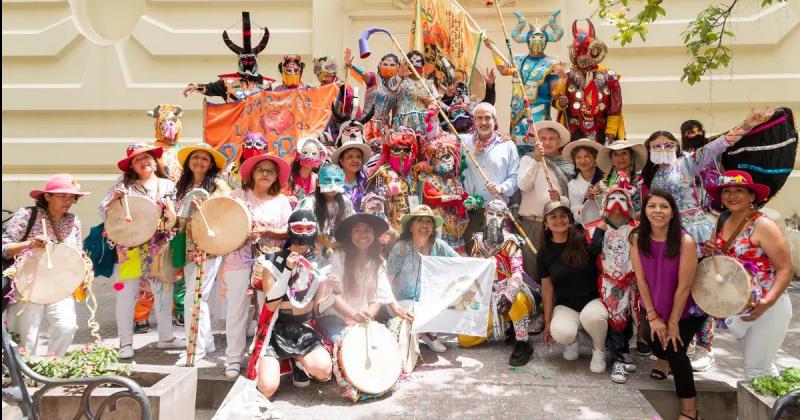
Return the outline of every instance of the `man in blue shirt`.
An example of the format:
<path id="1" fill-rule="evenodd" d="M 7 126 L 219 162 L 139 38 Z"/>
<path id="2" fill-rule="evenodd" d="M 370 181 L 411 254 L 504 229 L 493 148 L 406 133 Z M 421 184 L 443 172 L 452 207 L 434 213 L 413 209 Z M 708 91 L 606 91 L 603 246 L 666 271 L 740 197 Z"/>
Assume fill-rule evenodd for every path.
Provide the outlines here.
<path id="1" fill-rule="evenodd" d="M 475 122 L 476 130 L 474 134 L 460 135 L 464 152 L 472 152 L 481 169 L 489 181 L 485 180 L 472 160 L 468 160 L 468 166 L 464 172 L 465 179 L 464 184 L 466 192 L 471 196 L 465 203 L 469 216 L 469 224 L 464 234 L 468 253 L 473 247 L 473 234 L 482 231 L 484 225 L 483 204 L 489 202 L 495 198 L 501 198 L 506 204 L 517 188 L 517 175 L 519 164 L 519 156 L 515 145 L 509 136 L 501 133 L 498 129 L 496 111 L 493 105 L 483 102 L 475 108 Z"/>

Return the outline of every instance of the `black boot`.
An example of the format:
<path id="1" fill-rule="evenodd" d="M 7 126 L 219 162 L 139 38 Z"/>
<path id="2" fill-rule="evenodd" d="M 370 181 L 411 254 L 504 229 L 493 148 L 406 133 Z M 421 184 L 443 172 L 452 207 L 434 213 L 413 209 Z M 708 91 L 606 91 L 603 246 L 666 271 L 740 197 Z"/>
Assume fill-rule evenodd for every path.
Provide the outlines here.
<path id="1" fill-rule="evenodd" d="M 510 324 L 506 330 L 505 333 L 506 338 L 505 339 L 505 344 L 510 345 L 514 343 L 516 339 L 515 338 L 515 331 L 513 327 L 513 324 Z"/>
<path id="2" fill-rule="evenodd" d="M 293 384 L 297 387 L 306 387 L 310 385 L 310 379 L 303 369 L 299 367 L 294 359 L 290 359 L 290 363 L 292 370 L 292 378 Z"/>
<path id="3" fill-rule="evenodd" d="M 516 341 L 512 352 L 509 361 L 509 365 L 517 367 L 526 365 L 530 359 L 533 354 L 533 350 L 532 345 L 529 341 Z"/>

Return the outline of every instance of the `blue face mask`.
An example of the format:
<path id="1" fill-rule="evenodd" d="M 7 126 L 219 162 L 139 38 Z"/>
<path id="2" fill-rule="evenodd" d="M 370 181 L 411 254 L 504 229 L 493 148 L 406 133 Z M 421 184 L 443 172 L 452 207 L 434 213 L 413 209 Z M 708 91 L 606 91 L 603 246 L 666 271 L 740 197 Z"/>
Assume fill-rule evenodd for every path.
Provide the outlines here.
<path id="1" fill-rule="evenodd" d="M 320 169 L 318 179 L 320 191 L 324 193 L 329 192 L 335 192 L 339 193 L 343 192 L 345 183 L 343 170 L 338 165 L 325 165 Z"/>

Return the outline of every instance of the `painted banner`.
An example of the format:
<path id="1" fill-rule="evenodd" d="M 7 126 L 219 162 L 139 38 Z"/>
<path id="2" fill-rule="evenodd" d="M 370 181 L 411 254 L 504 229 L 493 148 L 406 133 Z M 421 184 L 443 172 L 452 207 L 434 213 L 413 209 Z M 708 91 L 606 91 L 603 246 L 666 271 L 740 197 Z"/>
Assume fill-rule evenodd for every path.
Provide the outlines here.
<path id="1" fill-rule="evenodd" d="M 480 28 L 468 17 L 468 13 L 456 2 L 451 0 L 417 0 L 412 18 L 411 37 L 411 48 L 423 53 L 426 63 L 426 73 L 433 71 L 436 78 L 442 85 L 449 85 L 457 81 L 463 81 L 468 87 L 482 42 L 482 33 Z M 448 67 L 443 58 L 451 64 L 455 74 L 448 74 Z"/>
<path id="2" fill-rule="evenodd" d="M 219 104 L 206 103 L 204 109 L 204 140 L 225 155 L 229 165 L 241 155 L 243 139 L 248 132 L 260 132 L 267 140 L 269 153 L 277 155 L 289 162 L 298 139 L 307 135 L 315 136 L 325 128 L 331 116 L 331 106 L 339 90 L 338 84 L 331 84 L 321 87 L 293 90 L 281 92 L 261 92 L 238 102 Z"/>
<path id="3" fill-rule="evenodd" d="M 486 337 L 492 287 L 495 274 L 496 262 L 494 258 L 442 257 L 423 256 L 420 274 L 420 299 L 414 308 L 413 332 L 437 332 Z"/>

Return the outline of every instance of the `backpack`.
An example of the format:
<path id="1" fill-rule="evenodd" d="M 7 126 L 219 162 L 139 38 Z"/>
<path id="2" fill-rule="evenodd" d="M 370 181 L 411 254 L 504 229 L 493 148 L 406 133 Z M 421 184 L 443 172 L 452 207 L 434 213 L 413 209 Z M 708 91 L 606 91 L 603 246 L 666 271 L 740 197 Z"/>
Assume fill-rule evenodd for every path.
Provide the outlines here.
<path id="1" fill-rule="evenodd" d="M 83 248 L 93 263 L 93 268 L 95 275 L 110 278 L 113 274 L 114 265 L 117 261 L 117 253 L 114 247 L 110 245 L 104 234 L 104 223 L 100 223 L 90 229 L 90 234 L 83 240 Z"/>

